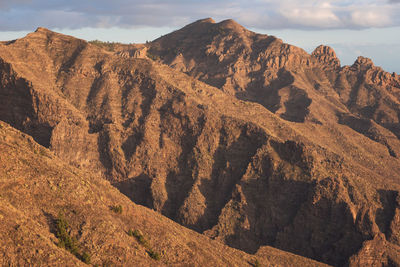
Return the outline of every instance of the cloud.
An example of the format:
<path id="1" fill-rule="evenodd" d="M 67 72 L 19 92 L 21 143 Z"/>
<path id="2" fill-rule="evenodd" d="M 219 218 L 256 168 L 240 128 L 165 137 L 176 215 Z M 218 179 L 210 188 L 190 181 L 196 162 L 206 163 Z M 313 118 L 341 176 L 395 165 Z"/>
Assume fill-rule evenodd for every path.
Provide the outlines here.
<path id="1" fill-rule="evenodd" d="M 381 12 L 378 10 L 356 10 L 351 13 L 351 20 L 354 25 L 357 25 L 361 27 L 383 27 L 391 24 L 390 14 L 389 16 L 390 11 L 388 11 L 382 10 Z"/>
<path id="2" fill-rule="evenodd" d="M 195 20 L 206 17 L 212 17 L 217 20 L 232 18 L 248 27 L 264 29 L 358 29 L 374 27 L 381 27 L 400 26 L 400 20 L 397 15 L 400 11 L 400 5 L 396 5 L 400 0 L 324 0 L 320 1 L 308 0 L 229 0 L 206 0 L 202 1 L 194 0 L 112 0 L 89 0 L 85 1 L 79 0 L 0 0 L 0 31 L 21 30 L 32 30 L 38 26 L 63 29 L 77 29 L 85 27 L 100 28 L 118 27 L 123 28 L 134 28 L 147 26 L 154 27 L 164 26 L 175 27 L 180 27 Z"/>
<path id="3" fill-rule="evenodd" d="M 318 27 L 327 28 L 336 28 L 341 27 L 343 23 L 339 17 L 335 13 L 331 4 L 327 2 L 323 2 L 315 5 L 311 5 L 303 7 L 299 7 L 291 8 L 288 4 L 280 8 L 279 12 L 287 21 L 289 23 L 293 25 L 300 25 L 308 27 L 315 27 L 316 24 Z"/>

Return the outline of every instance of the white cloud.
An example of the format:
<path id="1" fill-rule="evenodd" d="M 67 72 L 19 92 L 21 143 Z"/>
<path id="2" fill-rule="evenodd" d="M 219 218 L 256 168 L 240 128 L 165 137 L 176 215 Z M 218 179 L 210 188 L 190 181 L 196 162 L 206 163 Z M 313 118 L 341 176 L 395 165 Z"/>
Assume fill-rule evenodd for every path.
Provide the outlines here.
<path id="1" fill-rule="evenodd" d="M 279 13 L 290 23 L 294 25 L 300 25 L 308 27 L 315 27 L 316 24 L 318 27 L 329 28 L 334 28 L 341 27 L 342 23 L 340 19 L 334 12 L 332 5 L 328 2 L 322 2 L 322 3 L 301 7 L 294 8 L 288 5 L 284 5 L 284 6 L 280 8 Z"/>
<path id="2" fill-rule="evenodd" d="M 146 26 L 161 26 L 178 27 L 195 20 L 206 17 L 213 17 L 217 20 L 228 18 L 232 18 L 248 27 L 255 27 L 263 29 L 327 29 L 338 28 L 356 29 L 374 27 L 384 27 L 400 25 L 399 13 L 400 9 L 399 0 L 325 0 L 321 1 L 307 0 L 208 0 L 201 1 L 193 0 L 115 0 L 111 1 L 107 0 L 16 0 L 0 0 L 0 31 L 13 30 L 30 30 L 34 27 L 39 26 L 75 29 L 85 27 L 117 27 L 128 28 Z"/>
<path id="3" fill-rule="evenodd" d="M 384 10 L 357 10 L 352 12 L 351 15 L 351 20 L 354 25 L 358 25 L 358 26 L 367 28 L 372 27 L 382 27 L 389 26 L 393 23 L 392 22 L 390 14 L 390 10 Z"/>

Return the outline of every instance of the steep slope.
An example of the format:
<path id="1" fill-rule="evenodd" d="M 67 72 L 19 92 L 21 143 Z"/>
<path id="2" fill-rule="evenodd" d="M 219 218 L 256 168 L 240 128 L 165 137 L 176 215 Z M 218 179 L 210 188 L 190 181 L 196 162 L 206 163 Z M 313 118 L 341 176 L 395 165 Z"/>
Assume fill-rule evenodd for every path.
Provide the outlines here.
<path id="1" fill-rule="evenodd" d="M 397 141 L 400 137 L 400 77 L 394 73 L 390 74 L 380 68 L 375 66 L 369 58 L 359 57 L 352 66 L 347 66 L 342 69 L 331 82 L 342 100 L 353 114 L 349 121 L 348 114 L 340 116 L 340 123 L 348 125 L 357 131 L 376 141 L 386 145 L 390 151 L 392 156 L 397 157 L 399 151 L 396 149 L 391 149 L 394 140 Z"/>
<path id="2" fill-rule="evenodd" d="M 252 256 L 226 246 L 187 229 L 148 209 L 134 204 L 104 180 L 90 172 L 72 167 L 64 163 L 48 150 L 34 142 L 32 138 L 21 133 L 0 121 L 0 148 L 2 152 L 0 159 L 0 221 L 2 226 L 0 232 L 0 265 L 28 265 L 75 266 L 86 265 L 67 250 L 57 245 L 61 243 L 57 236 L 56 222 L 62 212 L 69 225 L 70 235 L 76 238 L 79 249 L 90 255 L 90 262 L 95 265 L 130 266 L 153 266 L 157 265 L 202 266 L 209 264 L 216 266 L 249 266 L 256 261 L 266 265 L 289 266 L 296 264 L 307 266 L 324 265 L 301 257 L 267 247 L 264 256 Z M 140 242 L 128 234 L 130 229 L 141 231 L 146 241 Z M 150 250 L 160 254 L 160 261 L 150 258 Z M 109 208 L 120 205 L 122 209 L 119 214 Z"/>
<path id="3" fill-rule="evenodd" d="M 320 54 L 335 55 L 328 49 L 321 48 L 312 56 L 300 49 L 284 44 L 275 38 L 251 33 L 232 21 L 215 24 L 208 20 L 198 22 L 166 37 L 190 43 L 187 49 L 202 42 L 183 39 L 181 32 L 204 38 L 230 38 L 230 30 L 249 42 L 251 36 L 259 41 L 258 46 L 266 47 L 260 71 L 254 70 L 253 78 L 262 84 L 267 83 L 270 74 L 275 76 L 273 85 L 246 87 L 241 95 L 228 86 L 218 89 L 196 79 L 208 80 L 189 72 L 194 78 L 148 59 L 131 57 L 134 53 L 112 53 L 78 39 L 58 34 L 41 28 L 22 39 L 0 45 L 0 119 L 29 134 L 41 144 L 50 148 L 60 158 L 83 169 L 87 168 L 111 181 L 119 190 L 137 203 L 150 207 L 185 226 L 248 252 L 261 252 L 266 244 L 338 266 L 347 263 L 356 264 L 358 257 L 370 257 L 372 262 L 398 262 L 393 253 L 399 246 L 398 198 L 400 174 L 400 161 L 392 155 L 398 150 L 398 138 L 390 138 L 391 131 L 373 122 L 373 132 L 384 133 L 386 144 L 365 134 L 359 129 L 340 122 L 345 114 L 355 116 L 341 100 L 334 88 L 328 86 L 332 77 L 325 77 L 330 69 L 338 69 L 336 61 Z M 212 61 L 193 62 L 194 70 L 203 66 L 215 71 L 210 77 L 225 79 L 225 67 Z M 232 52 L 221 48 L 220 55 L 227 60 L 234 60 L 242 41 L 233 39 L 224 43 L 232 45 Z M 147 50 L 156 60 L 158 51 L 152 48 L 159 40 Z M 209 27 L 219 29 L 221 25 L 223 30 L 206 34 Z M 276 96 L 280 108 L 274 109 L 272 104 Z M 253 66 L 252 62 L 243 61 L 245 65 Z M 268 62 L 279 68 L 266 66 Z"/>
<path id="4" fill-rule="evenodd" d="M 299 122 L 308 121 L 325 124 L 335 121 L 348 126 L 369 138 L 386 146 L 391 155 L 395 157 L 400 153 L 399 133 L 400 99 L 400 77 L 394 73 L 390 74 L 373 65 L 372 61 L 361 57 L 357 59 L 354 65 L 341 68 L 340 62 L 332 48 L 321 45 L 310 55 L 300 48 L 286 44 L 273 36 L 257 34 L 244 28 L 232 20 L 228 20 L 217 23 L 210 19 L 204 19 L 196 22 L 156 40 L 148 45 L 148 51 L 160 61 L 218 88 L 241 99 L 259 103 L 288 121 Z"/>
<path id="5" fill-rule="evenodd" d="M 195 22 L 175 32 L 162 37 L 149 44 L 149 53 L 156 55 L 162 62 L 186 73 L 241 99 L 253 101 L 261 104 L 271 111 L 290 121 L 303 122 L 310 114 L 310 105 L 314 99 L 308 89 L 310 81 L 313 77 L 313 69 L 317 64 L 316 60 L 300 48 L 283 43 L 280 39 L 272 36 L 257 34 L 246 29 L 232 20 L 226 20 L 219 23 L 208 19 Z"/>

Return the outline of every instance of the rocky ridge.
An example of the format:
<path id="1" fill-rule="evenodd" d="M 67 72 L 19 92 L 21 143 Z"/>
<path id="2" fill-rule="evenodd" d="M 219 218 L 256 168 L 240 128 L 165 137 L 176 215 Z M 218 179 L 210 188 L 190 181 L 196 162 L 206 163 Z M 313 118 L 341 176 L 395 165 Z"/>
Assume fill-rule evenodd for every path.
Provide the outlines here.
<path id="1" fill-rule="evenodd" d="M 375 139 L 382 139 L 388 134 L 385 129 L 389 130 L 389 135 L 399 136 L 399 99 L 400 78 L 396 73 L 390 74 L 375 66 L 369 58 L 359 57 L 352 66 L 341 67 L 333 48 L 321 45 L 310 55 L 300 48 L 286 44 L 273 36 L 257 34 L 248 30 L 231 20 L 223 21 L 219 23 L 207 19 L 198 21 L 168 35 L 161 37 L 148 45 L 150 52 L 158 56 L 159 61 L 244 100 L 260 103 L 272 112 L 287 120 L 295 122 L 313 121 L 321 123 L 340 120 L 342 113 L 351 114 L 362 120 L 372 120 L 384 128 L 377 131 Z M 361 132 L 369 138 L 372 129 L 367 129 Z M 398 143 L 394 140 L 396 149 L 388 148 L 390 150 L 398 150 Z M 385 140 L 383 143 L 391 147 Z"/>

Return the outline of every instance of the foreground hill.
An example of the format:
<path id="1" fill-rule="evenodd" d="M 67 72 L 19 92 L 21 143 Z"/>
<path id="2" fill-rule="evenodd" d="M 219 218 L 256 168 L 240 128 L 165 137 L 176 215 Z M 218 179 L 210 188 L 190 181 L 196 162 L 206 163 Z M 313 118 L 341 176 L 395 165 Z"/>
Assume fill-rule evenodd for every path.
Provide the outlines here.
<path id="1" fill-rule="evenodd" d="M 357 71 L 356 67 L 340 68 L 330 49 L 321 47 L 312 55 L 271 37 L 252 33 L 230 20 L 217 24 L 205 19 L 148 44 L 113 53 L 79 39 L 55 33 L 42 28 L 16 41 L 0 44 L 0 119 L 28 134 L 63 160 L 83 170 L 87 168 L 108 180 L 133 201 L 154 209 L 183 225 L 247 252 L 263 254 L 263 245 L 272 246 L 334 265 L 369 265 L 398 263 L 400 220 L 399 200 L 400 162 L 398 158 L 399 142 L 396 131 L 398 123 L 392 113 L 397 112 L 395 75 L 389 87 L 377 86 L 373 89 L 383 95 L 376 104 L 387 111 L 388 125 L 358 112 L 356 106 L 344 103 L 344 96 L 330 81 L 344 77 L 342 83 L 359 79 L 349 71 Z M 226 63 L 236 59 L 241 48 L 244 52 L 239 64 L 261 69 L 248 73 Z M 224 40 L 210 47 L 209 53 L 218 53 L 222 63 L 213 61 L 217 56 L 196 56 L 210 40 Z M 165 49 L 181 49 L 182 67 L 190 63 L 193 69 L 178 68 L 173 55 L 163 54 Z M 257 52 L 260 62 L 259 67 L 247 53 L 248 46 Z M 244 78 L 243 83 L 228 73 Z M 339 76 L 346 68 L 348 76 Z M 175 70 L 157 61 L 170 64 Z M 359 107 L 365 106 L 362 101 L 357 101 Z M 369 86 L 356 89 L 359 93 Z M 235 81 L 224 86 L 228 80 Z"/>
<path id="2" fill-rule="evenodd" d="M 0 121 L 0 148 L 1 152 L 0 163 L 0 222 L 2 226 L 0 230 L 0 265 L 5 266 L 47 265 L 56 266 L 75 266 L 86 265 L 79 259 L 86 252 L 85 262 L 100 266 L 144 266 L 168 265 L 187 266 L 203 266 L 211 264 L 215 266 L 250 266 L 257 261 L 265 265 L 290 266 L 297 264 L 304 266 L 324 266 L 313 261 L 268 247 L 263 248 L 262 255 L 253 256 L 226 246 L 185 228 L 153 211 L 134 204 L 106 181 L 90 172 L 77 169 L 64 163 L 48 150 L 34 142 L 31 137 L 21 133 Z M 67 229 L 72 237 L 76 238 L 76 245 L 78 252 L 74 254 L 59 245 L 60 239 L 57 234 L 57 222 L 60 218 L 60 213 L 69 224 Z M 141 240 L 129 235 L 129 230 L 136 230 L 145 237 Z M 160 256 L 159 260 L 154 259 L 157 252 Z M 120 211 L 111 207 L 123 207 Z"/>

